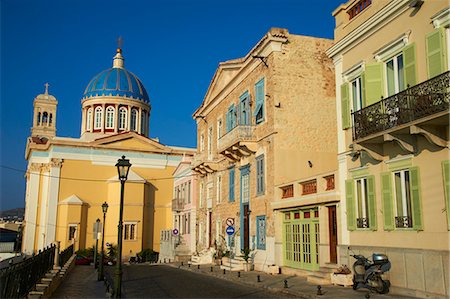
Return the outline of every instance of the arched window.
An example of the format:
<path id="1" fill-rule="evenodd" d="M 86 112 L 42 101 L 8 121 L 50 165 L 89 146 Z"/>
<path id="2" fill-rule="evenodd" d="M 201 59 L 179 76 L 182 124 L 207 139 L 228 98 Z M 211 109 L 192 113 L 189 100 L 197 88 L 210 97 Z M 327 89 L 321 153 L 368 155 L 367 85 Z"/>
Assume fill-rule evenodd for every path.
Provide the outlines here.
<path id="1" fill-rule="evenodd" d="M 114 107 L 110 106 L 106 109 L 106 127 L 107 129 L 111 129 L 114 128 L 114 122 L 115 116 L 114 118 L 115 111 Z"/>
<path id="2" fill-rule="evenodd" d="M 48 114 L 47 112 L 43 112 L 42 119 L 42 123 L 45 125 L 47 125 L 48 118 Z"/>
<path id="3" fill-rule="evenodd" d="M 92 108 L 89 108 L 87 112 L 86 121 L 86 130 L 91 130 L 92 114 Z"/>
<path id="4" fill-rule="evenodd" d="M 126 129 L 127 117 L 127 109 L 125 107 L 121 107 L 119 110 L 119 128 L 120 130 L 124 130 Z"/>
<path id="5" fill-rule="evenodd" d="M 52 113 L 50 113 L 49 116 L 49 124 L 52 125 Z"/>
<path id="6" fill-rule="evenodd" d="M 38 112 L 37 119 L 37 125 L 40 125 L 41 123 L 41 112 Z"/>
<path id="7" fill-rule="evenodd" d="M 141 115 L 141 131 L 140 133 L 144 135 L 146 135 L 146 111 L 144 110 L 142 110 Z"/>
<path id="8" fill-rule="evenodd" d="M 137 129 L 137 117 L 138 111 L 136 109 L 132 109 L 131 114 L 131 131 L 136 131 Z"/>
<path id="9" fill-rule="evenodd" d="M 95 118 L 94 129 L 101 129 L 102 125 L 102 114 L 103 112 L 102 107 L 99 106 L 95 108 Z"/>

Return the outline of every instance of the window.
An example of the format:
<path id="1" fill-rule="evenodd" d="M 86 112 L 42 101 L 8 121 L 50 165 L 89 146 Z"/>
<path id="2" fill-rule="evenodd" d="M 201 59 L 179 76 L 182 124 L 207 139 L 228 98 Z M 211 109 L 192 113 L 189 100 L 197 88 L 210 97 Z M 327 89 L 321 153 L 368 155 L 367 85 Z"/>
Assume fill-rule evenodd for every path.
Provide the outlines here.
<path id="1" fill-rule="evenodd" d="M 258 216 L 256 217 L 257 235 L 257 249 L 265 250 L 266 248 L 266 217 L 264 216 Z"/>
<path id="2" fill-rule="evenodd" d="M 49 123 L 51 126 L 52 122 L 52 113 L 50 113 L 49 116 Z"/>
<path id="3" fill-rule="evenodd" d="M 222 136 L 222 119 L 219 119 L 217 123 L 217 140 L 219 140 Z"/>
<path id="4" fill-rule="evenodd" d="M 240 176 L 241 174 L 240 186 L 241 202 L 244 203 L 248 203 L 250 199 L 250 165 L 246 165 L 240 168 Z"/>
<path id="5" fill-rule="evenodd" d="M 199 205 L 201 209 L 203 206 L 203 202 L 204 192 L 203 188 L 204 190 L 204 186 L 203 183 L 200 183 L 199 198 Z"/>
<path id="6" fill-rule="evenodd" d="M 403 54 L 401 53 L 386 61 L 385 66 L 387 95 L 390 96 L 400 92 L 405 88 L 404 71 Z"/>
<path id="7" fill-rule="evenodd" d="M 48 114 L 47 112 L 43 112 L 42 117 L 42 123 L 46 125 L 47 125 L 48 119 Z"/>
<path id="8" fill-rule="evenodd" d="M 191 203 L 191 181 L 189 181 L 188 184 L 187 193 L 188 203 Z"/>
<path id="9" fill-rule="evenodd" d="M 350 20 L 360 13 L 365 9 L 371 4 L 372 0 L 361 0 L 358 2 L 347 11 Z"/>
<path id="10" fill-rule="evenodd" d="M 213 129 L 211 126 L 208 130 L 208 145 L 207 143 L 208 149 L 208 159 L 211 160 L 212 158 L 212 141 Z"/>
<path id="11" fill-rule="evenodd" d="M 226 114 L 226 131 L 228 132 L 232 130 L 236 125 L 236 110 L 234 104 L 232 104 L 229 108 Z"/>
<path id="12" fill-rule="evenodd" d="M 41 112 L 38 112 L 37 119 L 37 125 L 40 125 L 41 121 Z"/>
<path id="13" fill-rule="evenodd" d="M 264 107 L 265 97 L 264 78 L 263 78 L 255 84 L 255 102 L 256 107 L 254 113 L 255 120 L 256 124 L 258 124 L 264 121 Z"/>
<path id="14" fill-rule="evenodd" d="M 95 116 L 94 129 L 101 129 L 102 125 L 102 116 L 103 112 L 102 107 L 99 107 L 99 106 L 95 108 Z"/>
<path id="15" fill-rule="evenodd" d="M 265 185 L 264 178 L 265 180 L 264 173 L 264 155 L 259 155 L 261 156 L 256 157 L 256 161 L 257 173 L 256 177 L 257 179 L 257 189 L 256 191 L 257 195 L 261 195 L 264 194 L 265 190 Z"/>
<path id="16" fill-rule="evenodd" d="M 137 131 L 137 117 L 138 113 L 137 109 L 132 109 L 131 112 L 131 131 Z"/>
<path id="17" fill-rule="evenodd" d="M 114 114 L 115 110 L 114 107 L 110 106 L 106 108 L 106 128 L 108 129 L 112 129 L 114 126 Z"/>
<path id="18" fill-rule="evenodd" d="M 351 93 L 353 105 L 353 111 L 357 111 L 363 108 L 363 103 L 362 84 L 361 77 L 357 77 L 357 78 L 351 81 Z"/>
<path id="19" fill-rule="evenodd" d="M 200 151 L 203 152 L 204 150 L 204 136 L 205 135 L 201 134 L 200 139 Z"/>
<path id="20" fill-rule="evenodd" d="M 405 169 L 394 169 L 394 165 L 389 165 L 392 170 L 394 171 L 381 173 L 382 193 L 384 227 L 385 230 L 392 230 L 396 228 L 411 228 L 417 230 L 422 230 L 422 214 L 420 192 L 420 179 L 418 167 L 412 167 Z"/>
<path id="21" fill-rule="evenodd" d="M 240 117 L 239 121 L 240 125 L 249 125 L 251 124 L 250 115 L 250 96 L 248 92 L 245 92 L 240 98 L 240 108 L 239 106 L 240 113 Z"/>
<path id="22" fill-rule="evenodd" d="M 133 223 L 129 222 L 131 223 L 124 223 L 124 232 L 123 237 L 124 235 L 124 240 L 136 240 L 136 235 L 137 223 Z"/>
<path id="23" fill-rule="evenodd" d="M 315 178 L 314 180 L 306 181 L 308 182 L 303 182 L 301 183 L 302 187 L 302 195 L 305 195 L 317 193 L 317 182 Z"/>
<path id="24" fill-rule="evenodd" d="M 76 240 L 77 236 L 77 224 L 69 224 L 68 231 L 68 238 L 69 242 L 71 240 Z"/>
<path id="25" fill-rule="evenodd" d="M 190 234 L 191 230 L 191 215 L 190 213 L 186 214 L 188 215 L 187 218 L 187 234 Z"/>
<path id="26" fill-rule="evenodd" d="M 217 194 L 216 199 L 217 197 L 217 203 L 220 203 L 221 202 L 222 192 L 222 177 L 220 174 L 217 178 Z"/>
<path id="27" fill-rule="evenodd" d="M 395 224 L 397 228 L 403 228 L 412 227 L 411 199 L 410 180 L 410 175 L 408 170 L 401 170 L 403 171 L 393 172 L 394 182 L 394 191 L 396 216 L 395 219 Z"/>
<path id="28" fill-rule="evenodd" d="M 366 178 L 362 178 L 355 180 L 356 199 L 357 207 L 356 211 L 357 213 L 357 227 L 360 228 L 365 228 L 369 227 L 369 222 L 368 215 L 367 211 L 368 207 L 367 181 Z"/>
<path id="29" fill-rule="evenodd" d="M 235 198 L 234 199 L 235 183 L 234 185 L 235 179 L 235 169 L 233 168 L 229 170 L 229 200 L 230 202 L 234 202 Z"/>
<path id="30" fill-rule="evenodd" d="M 121 107 L 119 110 L 119 130 L 125 130 L 127 126 L 127 109 L 125 107 Z"/>
<path id="31" fill-rule="evenodd" d="M 283 200 L 284 198 L 288 198 L 293 197 L 294 190 L 293 189 L 293 185 L 289 185 L 287 186 L 281 187 L 282 195 Z"/>
<path id="32" fill-rule="evenodd" d="M 323 178 L 326 180 L 326 190 L 324 191 L 333 190 L 335 189 L 335 182 L 334 175 L 329 175 L 331 176 L 327 176 Z"/>
<path id="33" fill-rule="evenodd" d="M 86 130 L 91 130 L 92 116 L 92 108 L 90 108 L 87 110 L 86 121 Z"/>

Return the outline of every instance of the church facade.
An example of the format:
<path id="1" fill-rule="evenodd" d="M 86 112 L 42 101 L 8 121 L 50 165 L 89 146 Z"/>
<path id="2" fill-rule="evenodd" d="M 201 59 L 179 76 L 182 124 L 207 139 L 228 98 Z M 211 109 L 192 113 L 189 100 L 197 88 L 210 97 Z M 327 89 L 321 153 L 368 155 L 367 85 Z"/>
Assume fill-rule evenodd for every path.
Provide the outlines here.
<path id="1" fill-rule="evenodd" d="M 122 52 L 119 48 L 113 60 L 113 67 L 98 74 L 90 81 L 81 99 L 82 111 L 81 138 L 56 137 L 56 121 L 57 99 L 48 93 L 48 84 L 44 93 L 35 97 L 32 133 L 27 142 L 25 157 L 28 162 L 26 197 L 25 223 L 22 252 L 31 254 L 56 241 L 60 241 L 62 250 L 74 243 L 76 250 L 92 247 L 95 243 L 94 225 L 97 219 L 103 220 L 102 204 L 106 202 L 109 207 L 106 214 L 104 243 L 117 244 L 118 225 L 120 202 L 120 183 L 115 165 L 120 157 L 125 156 L 132 164 L 125 187 L 123 221 L 123 256 L 132 256 L 144 249 L 149 248 L 159 252 L 159 234 L 161 230 L 172 228 L 172 216 L 173 174 L 179 163 L 192 156 L 196 149 L 167 146 L 155 139 L 149 138 L 149 120 L 151 107 L 149 97 L 144 86 L 137 76 L 125 69 Z"/>

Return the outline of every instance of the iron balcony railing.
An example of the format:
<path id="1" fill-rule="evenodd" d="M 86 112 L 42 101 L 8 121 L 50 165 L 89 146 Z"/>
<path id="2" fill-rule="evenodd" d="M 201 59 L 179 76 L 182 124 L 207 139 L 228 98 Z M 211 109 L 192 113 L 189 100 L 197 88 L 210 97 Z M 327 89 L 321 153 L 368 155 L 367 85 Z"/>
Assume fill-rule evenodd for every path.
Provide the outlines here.
<path id="1" fill-rule="evenodd" d="M 441 112 L 449 110 L 450 72 L 448 71 L 444 73 L 426 81 L 409 88 L 403 91 L 357 111 L 352 113 L 353 125 L 353 140 L 357 140 L 416 120 Z"/>
<path id="2" fill-rule="evenodd" d="M 255 126 L 251 125 L 238 125 L 232 129 L 220 138 L 218 142 L 218 150 L 220 151 L 225 150 L 225 149 L 239 141 L 252 141 L 255 139 L 254 130 L 255 130 Z"/>
<path id="3" fill-rule="evenodd" d="M 182 211 L 184 208 L 184 203 L 183 199 L 179 198 L 174 198 L 172 201 L 172 211 Z"/>

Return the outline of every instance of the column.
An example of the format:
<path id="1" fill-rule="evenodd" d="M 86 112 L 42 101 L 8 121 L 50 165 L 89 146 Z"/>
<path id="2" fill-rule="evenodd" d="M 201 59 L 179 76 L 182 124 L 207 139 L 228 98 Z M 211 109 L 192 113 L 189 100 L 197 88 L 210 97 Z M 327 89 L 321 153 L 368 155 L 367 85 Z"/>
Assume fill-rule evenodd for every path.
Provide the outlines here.
<path id="1" fill-rule="evenodd" d="M 119 121 L 118 123 L 119 115 L 119 105 L 117 104 L 115 104 L 115 108 L 114 123 L 114 133 L 118 133 L 118 129 Z"/>
<path id="2" fill-rule="evenodd" d="M 82 109 L 82 113 L 81 130 L 81 134 L 83 134 L 86 130 L 86 115 L 87 111 L 86 107 Z"/>
<path id="3" fill-rule="evenodd" d="M 40 215 L 38 222 L 39 227 L 38 234 L 37 239 L 38 237 L 38 250 L 45 248 L 46 238 L 47 217 L 48 203 L 48 188 L 50 176 L 50 168 L 48 164 L 45 164 L 41 169 L 42 178 L 41 201 L 39 205 Z"/>
<path id="4" fill-rule="evenodd" d="M 104 133 L 105 127 L 105 105 L 103 102 L 102 106 L 102 110 L 101 125 L 101 133 Z"/>
<path id="5" fill-rule="evenodd" d="M 131 107 L 132 106 L 128 105 L 127 118 L 127 131 L 131 131 Z"/>
<path id="6" fill-rule="evenodd" d="M 30 163 L 27 173 L 27 186 L 26 201 L 25 226 L 23 232 L 23 251 L 27 254 L 31 254 L 34 252 L 35 234 L 36 228 L 37 212 L 38 200 L 40 185 L 39 187 L 40 175 L 40 163 Z"/>
<path id="7" fill-rule="evenodd" d="M 137 115 L 138 120 L 138 125 L 137 130 L 139 134 L 142 134 L 142 130 L 141 129 L 142 125 L 141 124 L 141 119 L 142 109 L 140 106 L 138 116 Z"/>
<path id="8" fill-rule="evenodd" d="M 88 108 L 92 108 L 91 118 L 90 121 L 91 125 L 90 126 L 90 132 L 93 132 L 94 128 L 95 118 L 95 111 L 94 107 L 95 109 L 94 105 L 92 105 Z"/>
<path id="9" fill-rule="evenodd" d="M 47 225 L 45 233 L 46 234 L 45 247 L 56 241 L 56 225 L 57 221 L 58 201 L 59 194 L 60 176 L 60 172 L 63 160 L 59 159 L 52 158 L 50 164 L 50 176 L 48 184 L 48 197 L 47 204 L 48 202 L 47 213 Z"/>

